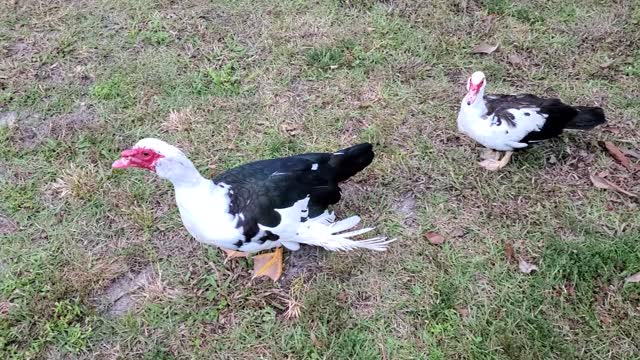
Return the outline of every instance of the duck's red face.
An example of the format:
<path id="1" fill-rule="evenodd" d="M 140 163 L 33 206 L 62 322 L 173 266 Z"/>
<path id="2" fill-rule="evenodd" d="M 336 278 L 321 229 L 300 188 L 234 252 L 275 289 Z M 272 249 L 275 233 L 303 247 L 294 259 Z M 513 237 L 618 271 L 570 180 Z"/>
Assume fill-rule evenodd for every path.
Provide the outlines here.
<path id="1" fill-rule="evenodd" d="M 145 148 L 134 148 L 132 149 L 124 150 L 121 154 L 121 158 L 117 160 L 112 164 L 112 168 L 119 169 L 132 167 L 136 167 L 150 170 L 155 172 L 157 161 L 163 157 L 162 155 L 151 149 Z"/>
<path id="2" fill-rule="evenodd" d="M 465 98 L 467 105 L 471 105 L 471 104 L 475 103 L 476 99 L 478 95 L 482 89 L 485 83 L 485 75 L 481 72 L 475 72 L 469 79 L 467 84 L 467 88 L 468 92 Z"/>

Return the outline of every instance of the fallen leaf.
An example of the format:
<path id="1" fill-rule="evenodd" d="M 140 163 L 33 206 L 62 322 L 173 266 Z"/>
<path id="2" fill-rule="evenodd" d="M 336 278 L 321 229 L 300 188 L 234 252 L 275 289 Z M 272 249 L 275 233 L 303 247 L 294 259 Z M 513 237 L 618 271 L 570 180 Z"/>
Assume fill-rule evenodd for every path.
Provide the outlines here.
<path id="1" fill-rule="evenodd" d="M 499 46 L 499 43 L 494 44 L 496 45 L 492 45 L 485 43 L 481 43 L 471 50 L 472 53 L 474 53 L 491 54 L 497 50 Z"/>
<path id="2" fill-rule="evenodd" d="M 625 279 L 625 282 L 630 283 L 635 283 L 640 282 L 640 272 L 639 272 L 635 274 L 630 276 Z"/>
<path id="3" fill-rule="evenodd" d="M 621 130 L 619 127 L 611 126 L 605 126 L 601 128 L 601 131 L 608 132 L 610 132 L 614 134 L 618 134 L 622 131 Z"/>
<path id="4" fill-rule="evenodd" d="M 513 65 L 521 65 L 523 62 L 523 60 L 521 56 L 515 53 L 509 56 L 508 61 Z"/>
<path id="5" fill-rule="evenodd" d="M 504 248 L 505 256 L 506 256 L 509 263 L 514 264 L 517 262 L 515 254 L 513 247 L 513 244 L 510 243 L 506 243 Z"/>
<path id="6" fill-rule="evenodd" d="M 627 149 L 623 149 L 622 152 L 626 155 L 636 158 L 636 159 L 640 159 L 640 152 L 639 152 L 635 150 Z"/>
<path id="7" fill-rule="evenodd" d="M 529 274 L 534 271 L 538 271 L 539 270 L 537 266 L 528 262 L 523 259 L 520 259 L 518 266 L 519 269 L 522 273 Z"/>
<path id="8" fill-rule="evenodd" d="M 287 123 L 285 122 L 280 125 L 280 129 L 284 132 L 286 133 L 290 136 L 295 136 L 302 132 L 301 131 L 299 127 L 295 124 Z"/>
<path id="9" fill-rule="evenodd" d="M 603 177 L 595 174 L 590 174 L 590 178 L 594 186 L 601 189 L 614 190 L 624 194 L 631 197 L 637 197 L 637 195 L 623 189 L 619 186 L 607 180 Z"/>
<path id="10" fill-rule="evenodd" d="M 445 240 L 445 238 L 441 235 L 435 232 L 427 232 L 425 235 L 426 239 L 432 244 L 434 245 L 438 245 L 442 244 Z"/>
<path id="11" fill-rule="evenodd" d="M 630 163 L 629 159 L 625 156 L 619 148 L 610 141 L 604 141 L 604 146 L 606 149 L 611 155 L 613 157 L 625 167 L 630 169 Z"/>

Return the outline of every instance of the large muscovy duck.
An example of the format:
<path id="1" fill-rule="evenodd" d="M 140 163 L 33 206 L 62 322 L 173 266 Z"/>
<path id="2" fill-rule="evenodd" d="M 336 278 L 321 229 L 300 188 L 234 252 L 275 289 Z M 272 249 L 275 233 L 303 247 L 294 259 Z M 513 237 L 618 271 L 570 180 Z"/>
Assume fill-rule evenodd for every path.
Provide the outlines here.
<path id="1" fill-rule="evenodd" d="M 372 162 L 374 155 L 371 144 L 364 143 L 333 153 L 309 153 L 289 157 L 258 161 L 234 168 L 210 180 L 203 177 L 184 153 L 177 148 L 158 139 L 147 138 L 139 141 L 130 149 L 123 151 L 120 158 L 111 165 L 116 169 L 135 167 L 149 170 L 173 183 L 178 207 L 184 225 L 191 235 L 200 242 L 220 247 L 231 257 L 243 256 L 274 248 L 276 252 L 254 256 L 254 276 L 267 276 L 276 281 L 282 274 L 282 246 L 292 250 L 298 250 L 301 244 L 319 246 L 331 251 L 348 250 L 359 248 L 383 251 L 392 240 L 380 237 L 357 241 L 350 238 L 373 230 L 368 228 L 343 232 L 355 227 L 361 220 L 357 215 L 335 222 L 335 215 L 327 211 L 328 206 L 337 203 L 341 197 L 339 184 L 362 170 Z"/>
<path id="2" fill-rule="evenodd" d="M 508 163 L 514 150 L 525 148 L 531 143 L 555 137 L 561 134 L 564 129 L 588 130 L 606 122 L 603 110 L 599 107 L 570 106 L 554 98 L 541 98 L 531 94 L 509 95 L 484 95 L 486 80 L 484 73 L 479 71 L 472 74 L 467 83 L 467 93 L 462 101 L 457 121 L 459 130 L 490 150 L 482 156 L 486 159 L 479 164 L 485 168 L 492 171 L 501 169 Z M 500 155 L 498 151 L 506 152 L 500 161 Z"/>

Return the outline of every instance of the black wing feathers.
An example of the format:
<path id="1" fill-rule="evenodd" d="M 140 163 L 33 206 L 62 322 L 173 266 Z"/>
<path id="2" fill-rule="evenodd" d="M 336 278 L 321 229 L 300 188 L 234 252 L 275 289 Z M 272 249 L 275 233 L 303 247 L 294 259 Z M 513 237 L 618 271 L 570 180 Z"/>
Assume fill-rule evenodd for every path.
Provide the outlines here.
<path id="1" fill-rule="evenodd" d="M 577 106 L 576 109 L 578 113 L 567 125 L 567 129 L 589 130 L 601 124 L 606 123 L 606 120 L 603 109 L 599 107 L 589 107 Z"/>
<path id="2" fill-rule="evenodd" d="M 508 111 L 512 109 L 536 108 L 538 113 L 548 116 L 542 128 L 538 131 L 531 132 L 520 141 L 522 142 L 537 141 L 552 138 L 561 134 L 564 129 L 574 129 L 587 130 L 606 122 L 603 110 L 598 107 L 573 107 L 564 103 L 560 100 L 556 98 L 543 98 L 530 94 L 522 94 L 518 95 L 490 95 L 485 98 L 488 116 L 494 114 L 500 121 L 505 121 L 511 126 L 517 126 L 514 115 Z"/>
<path id="3" fill-rule="evenodd" d="M 371 144 L 360 144 L 334 153 L 309 153 L 289 157 L 253 162 L 230 170 L 214 178 L 214 183 L 223 183 L 231 186 L 231 203 L 229 211 L 233 214 L 242 214 L 244 219 L 239 220 L 238 226 L 242 226 L 245 233 L 245 241 L 251 240 L 258 232 L 258 223 L 270 227 L 275 227 L 281 222 L 280 215 L 275 209 L 282 209 L 290 207 L 296 202 L 310 196 L 308 217 L 314 217 L 325 211 L 329 205 L 337 203 L 340 199 L 340 190 L 338 183 L 347 179 L 363 169 L 372 162 L 374 155 Z"/>
<path id="4" fill-rule="evenodd" d="M 372 149 L 372 145 L 368 143 L 362 143 L 342 150 L 334 154 L 329 161 L 329 165 L 335 169 L 336 173 L 336 180 L 339 182 L 344 181 L 362 170 L 371 163 L 374 157 L 374 153 Z"/>

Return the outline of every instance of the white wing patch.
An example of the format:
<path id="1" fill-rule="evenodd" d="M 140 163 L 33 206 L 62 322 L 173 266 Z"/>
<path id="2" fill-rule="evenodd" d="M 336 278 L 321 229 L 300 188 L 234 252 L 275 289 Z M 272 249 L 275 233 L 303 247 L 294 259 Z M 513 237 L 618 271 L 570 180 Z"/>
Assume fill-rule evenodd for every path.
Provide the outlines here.
<path id="1" fill-rule="evenodd" d="M 488 148 L 501 151 L 510 151 L 516 148 L 523 148 L 529 145 L 520 141 L 530 133 L 539 130 L 544 126 L 548 115 L 539 113 L 540 108 L 530 107 L 532 108 L 511 109 L 507 110 L 512 114 L 514 118 L 512 122 L 516 126 L 511 126 L 508 121 L 495 119 L 495 115 L 488 118 L 483 118 L 480 114 L 469 111 L 461 111 L 458 118 L 458 122 L 459 130 Z"/>
<path id="2" fill-rule="evenodd" d="M 312 164 L 311 170 L 314 171 L 318 169 L 319 165 L 317 163 L 313 163 L 315 164 Z"/>
<path id="3" fill-rule="evenodd" d="M 279 224 L 274 227 L 270 227 L 258 224 L 260 230 L 254 239 L 259 238 L 269 231 L 281 237 L 276 241 L 267 241 L 262 244 L 255 242 L 251 242 L 243 245 L 240 250 L 252 253 L 273 248 L 282 245 L 291 250 L 298 250 L 299 245 L 295 240 L 299 227 L 308 217 L 308 204 L 310 200 L 310 195 L 303 199 L 296 201 L 291 207 L 280 209 L 274 209 L 281 215 L 281 220 Z"/>
<path id="4" fill-rule="evenodd" d="M 531 132 L 540 131 L 544 125 L 548 116 L 549 115 L 539 113 L 540 109 L 538 108 L 522 108 L 520 109 L 509 109 L 508 112 L 514 115 L 513 123 L 514 121 L 516 127 L 512 127 L 508 130 L 505 130 L 505 134 L 502 138 L 507 145 L 516 148 L 523 148 L 528 146 L 528 143 L 519 142 Z"/>

